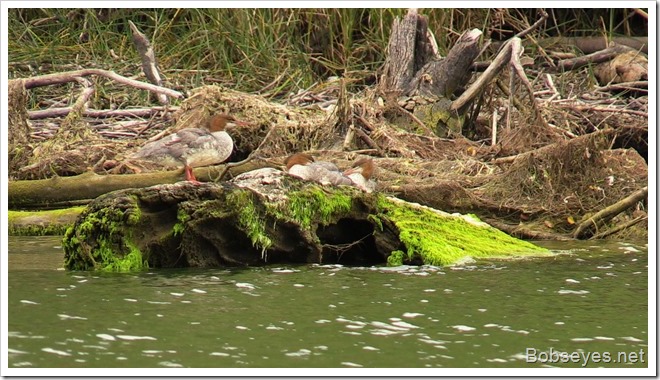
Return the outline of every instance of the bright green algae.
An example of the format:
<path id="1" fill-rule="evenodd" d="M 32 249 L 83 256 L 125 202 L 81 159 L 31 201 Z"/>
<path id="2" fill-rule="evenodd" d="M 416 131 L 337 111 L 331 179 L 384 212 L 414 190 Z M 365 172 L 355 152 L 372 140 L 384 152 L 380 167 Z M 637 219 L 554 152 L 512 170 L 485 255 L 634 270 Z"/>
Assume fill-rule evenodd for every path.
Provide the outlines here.
<path id="1" fill-rule="evenodd" d="M 387 218 L 394 223 L 399 230 L 399 238 L 408 251 L 394 251 L 388 258 L 388 265 L 393 266 L 400 265 L 419 256 L 425 264 L 438 266 L 455 264 L 469 257 L 476 258 L 501 258 L 530 255 L 537 256 L 544 256 L 549 254 L 548 250 L 510 236 L 499 230 L 480 222 L 474 216 L 467 216 L 474 219 L 477 223 L 468 221 L 463 217 L 433 211 L 425 207 L 416 207 L 410 204 L 399 201 L 393 201 L 383 196 L 379 196 L 378 205 L 382 217 Z"/>

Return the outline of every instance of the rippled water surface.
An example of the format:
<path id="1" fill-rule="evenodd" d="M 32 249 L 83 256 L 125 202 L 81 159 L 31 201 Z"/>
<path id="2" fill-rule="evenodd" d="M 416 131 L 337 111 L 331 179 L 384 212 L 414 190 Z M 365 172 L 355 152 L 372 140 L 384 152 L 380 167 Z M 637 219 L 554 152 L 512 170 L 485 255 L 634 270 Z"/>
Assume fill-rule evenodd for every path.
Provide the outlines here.
<path id="1" fill-rule="evenodd" d="M 580 367 L 582 362 L 527 362 L 558 353 L 609 353 L 611 362 L 589 362 L 589 367 L 647 367 L 647 289 L 647 246 L 619 243 L 555 243 L 547 248 L 565 251 L 555 257 L 512 262 L 481 262 L 458 268 L 414 267 L 382 267 L 356 268 L 314 265 L 223 270 L 154 270 L 137 274 L 119 274 L 63 271 L 60 238 L 9 237 L 8 367 L 538 367 L 543 366 Z M 621 351 L 634 363 L 615 363 Z"/>

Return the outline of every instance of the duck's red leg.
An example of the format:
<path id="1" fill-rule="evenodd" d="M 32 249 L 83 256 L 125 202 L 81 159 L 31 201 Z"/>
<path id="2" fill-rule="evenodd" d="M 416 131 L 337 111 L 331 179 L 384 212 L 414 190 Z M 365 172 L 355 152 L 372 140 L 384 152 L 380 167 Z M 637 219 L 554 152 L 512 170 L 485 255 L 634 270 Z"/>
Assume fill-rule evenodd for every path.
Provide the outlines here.
<path id="1" fill-rule="evenodd" d="M 185 165 L 185 176 L 187 181 L 192 182 L 192 183 L 197 185 L 202 184 L 195 177 L 191 167 L 189 165 Z"/>

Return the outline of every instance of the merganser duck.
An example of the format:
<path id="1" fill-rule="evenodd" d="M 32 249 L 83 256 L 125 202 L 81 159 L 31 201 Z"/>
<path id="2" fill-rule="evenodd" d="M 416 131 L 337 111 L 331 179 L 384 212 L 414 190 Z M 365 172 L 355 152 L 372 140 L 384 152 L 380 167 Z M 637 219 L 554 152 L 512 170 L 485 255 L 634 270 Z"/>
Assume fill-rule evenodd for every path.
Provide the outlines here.
<path id="1" fill-rule="evenodd" d="M 161 139 L 148 143 L 132 156 L 131 159 L 151 161 L 167 166 L 184 166 L 186 180 L 197 184 L 201 184 L 196 179 L 191 168 L 223 163 L 231 154 L 233 149 L 233 140 L 225 129 L 237 126 L 248 125 L 248 123 L 239 121 L 229 114 L 219 114 L 210 118 L 202 128 L 185 128 L 178 131 Z"/>
<path id="2" fill-rule="evenodd" d="M 371 177 L 375 168 L 372 158 L 360 158 L 354 162 L 353 166 L 342 173 L 347 177 L 350 178 L 354 186 L 368 193 L 375 191 L 376 183 Z"/>
<path id="3" fill-rule="evenodd" d="M 297 153 L 290 156 L 285 160 L 286 172 L 291 175 L 302 179 L 306 181 L 310 181 L 317 182 L 323 185 L 351 185 L 351 180 L 342 174 L 335 164 L 325 161 L 315 161 L 311 155 L 304 153 Z"/>

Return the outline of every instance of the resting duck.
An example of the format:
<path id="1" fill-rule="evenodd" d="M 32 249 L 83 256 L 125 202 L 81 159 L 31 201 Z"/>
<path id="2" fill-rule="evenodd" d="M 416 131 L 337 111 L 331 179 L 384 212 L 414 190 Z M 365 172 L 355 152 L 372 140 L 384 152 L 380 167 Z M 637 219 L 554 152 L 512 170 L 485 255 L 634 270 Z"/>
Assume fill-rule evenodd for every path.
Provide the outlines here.
<path id="1" fill-rule="evenodd" d="M 304 153 L 297 153 L 290 156 L 285 160 L 286 172 L 291 175 L 302 179 L 306 181 L 310 181 L 317 182 L 323 185 L 351 185 L 351 180 L 342 174 L 335 164 L 325 161 L 315 161 L 311 155 Z"/>
<path id="2" fill-rule="evenodd" d="M 360 158 L 353 163 L 352 167 L 343 172 L 343 175 L 349 178 L 354 186 L 368 193 L 375 191 L 376 183 L 371 177 L 373 174 L 375 167 L 372 158 Z"/>
<path id="3" fill-rule="evenodd" d="M 225 130 L 236 126 L 248 125 L 248 123 L 242 122 L 227 114 L 219 114 L 210 118 L 202 128 L 184 128 L 175 133 L 158 140 L 148 143 L 129 158 L 154 162 L 167 166 L 184 166 L 186 180 L 200 185 L 193 173 L 192 168 L 222 163 L 231 155 L 233 148 L 233 140 Z"/>

